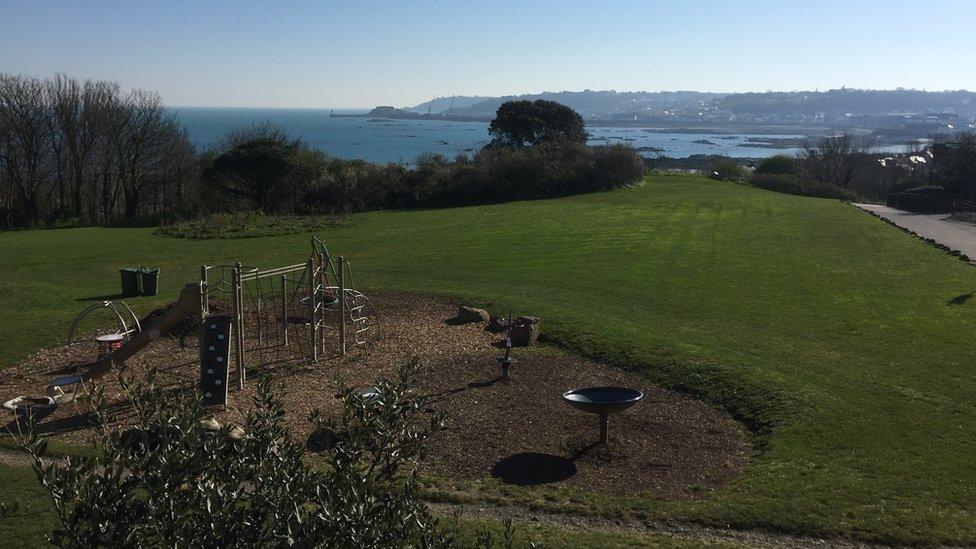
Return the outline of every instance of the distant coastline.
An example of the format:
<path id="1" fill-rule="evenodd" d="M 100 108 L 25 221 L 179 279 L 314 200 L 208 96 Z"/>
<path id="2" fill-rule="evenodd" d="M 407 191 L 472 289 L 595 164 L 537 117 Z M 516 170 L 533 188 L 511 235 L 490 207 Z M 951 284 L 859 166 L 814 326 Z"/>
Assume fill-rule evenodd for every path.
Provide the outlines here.
<path id="1" fill-rule="evenodd" d="M 405 111 L 391 114 L 375 114 L 371 111 L 366 113 L 342 113 L 330 112 L 330 118 L 355 118 L 399 120 L 424 120 L 445 121 L 468 122 L 490 122 L 492 118 L 483 116 L 472 116 L 437 114 L 430 114 L 414 113 Z"/>
<path id="2" fill-rule="evenodd" d="M 825 126 L 802 126 L 743 124 L 720 124 L 713 122 L 705 122 L 697 125 L 686 122 L 677 127 L 665 119 L 592 119 L 584 119 L 585 125 L 591 127 L 622 127 L 641 128 L 660 133 L 689 134 L 712 133 L 721 134 L 758 133 L 770 135 L 805 133 L 820 134 L 831 130 Z M 365 113 L 352 113 L 330 112 L 330 118 L 370 119 L 383 120 L 413 120 L 490 123 L 493 117 L 477 115 L 466 115 L 439 113 L 424 114 L 401 110 L 394 112 L 378 112 L 374 109 Z"/>
<path id="3" fill-rule="evenodd" d="M 271 122 L 312 147 L 334 156 L 349 159 L 359 158 L 375 162 L 394 162 L 410 165 L 423 154 L 439 154 L 451 159 L 461 154 L 473 154 L 490 141 L 488 117 L 465 116 L 454 113 L 405 113 L 391 108 L 385 111 L 318 108 L 314 109 L 171 107 L 195 146 L 202 149 L 214 146 L 231 129 L 251 124 Z M 585 120 L 592 145 L 620 143 L 629 145 L 646 158 L 669 157 L 675 159 L 716 155 L 722 155 L 745 160 L 799 152 L 806 142 L 836 130 L 820 126 L 757 125 L 708 123 L 652 125 L 643 120 Z M 880 142 L 886 151 L 901 152 L 909 139 L 895 135 Z"/>

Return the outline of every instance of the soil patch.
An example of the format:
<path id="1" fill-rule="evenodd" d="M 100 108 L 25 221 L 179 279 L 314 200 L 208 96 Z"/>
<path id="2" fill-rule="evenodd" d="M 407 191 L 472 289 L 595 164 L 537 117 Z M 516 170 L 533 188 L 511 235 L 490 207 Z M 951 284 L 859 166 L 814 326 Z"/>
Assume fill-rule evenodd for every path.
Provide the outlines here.
<path id="1" fill-rule="evenodd" d="M 367 387 L 394 375 L 397 365 L 416 355 L 421 361 L 419 391 L 430 398 L 430 407 L 444 415 L 447 427 L 432 438 L 426 468 L 440 475 L 468 480 L 493 476 L 503 482 L 527 486 L 561 483 L 612 494 L 649 493 L 655 497 L 671 499 L 694 497 L 723 485 L 747 464 L 751 452 L 744 429 L 728 415 L 693 398 L 653 386 L 640 376 L 547 348 L 516 349 L 510 380 L 500 380 L 497 358 L 500 337 L 485 330 L 483 325 L 450 323 L 458 304 L 446 299 L 414 294 L 378 294 L 370 296 L 380 314 L 379 332 L 367 352 L 356 346 L 345 360 L 330 355 L 316 363 L 299 362 L 284 348 L 248 353 L 249 371 L 267 370 L 275 377 L 294 437 L 306 441 L 311 429 L 305 418 L 314 407 L 334 414 L 341 404 L 334 398 L 341 386 Z M 157 380 L 167 384 L 196 383 L 198 374 L 196 335 L 183 332 L 180 337 L 162 337 L 127 362 L 125 372 L 136 379 L 156 368 Z M 94 348 L 76 346 L 45 349 L 0 374 L 0 396 L 4 400 L 23 394 L 43 394 L 53 372 L 71 363 L 84 363 L 94 358 Z M 638 388 L 646 394 L 639 405 L 611 418 L 610 445 L 597 445 L 598 417 L 573 410 L 561 401 L 561 393 L 574 387 L 616 385 Z M 84 441 L 93 424 L 83 402 L 62 405 L 37 425 L 40 431 L 69 440 Z M 232 391 L 228 408 L 218 414 L 219 420 L 240 423 L 249 406 L 256 383 L 248 383 L 243 391 Z M 116 422 L 126 424 L 128 413 L 116 382 L 110 375 L 103 381 Z M 307 343 L 300 326 L 291 325 L 290 340 Z M 330 334 L 327 348 L 334 349 L 335 334 Z"/>

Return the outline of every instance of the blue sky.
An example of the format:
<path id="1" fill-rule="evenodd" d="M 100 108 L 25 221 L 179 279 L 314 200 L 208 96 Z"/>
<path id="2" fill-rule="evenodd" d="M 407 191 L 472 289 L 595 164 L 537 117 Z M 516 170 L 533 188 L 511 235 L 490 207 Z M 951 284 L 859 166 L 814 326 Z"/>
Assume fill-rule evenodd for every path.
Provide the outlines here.
<path id="1" fill-rule="evenodd" d="M 186 1 L 114 1 L 0 0 L 0 71 L 46 76 L 59 72 L 80 77 L 116 80 L 125 86 L 156 90 L 170 106 L 367 107 L 378 104 L 413 105 L 436 95 L 494 95 L 580 89 L 743 91 L 825 89 L 843 86 L 869 88 L 976 89 L 976 1 L 752 0 L 724 1 L 485 1 L 345 2 L 288 0 L 276 2 Z"/>

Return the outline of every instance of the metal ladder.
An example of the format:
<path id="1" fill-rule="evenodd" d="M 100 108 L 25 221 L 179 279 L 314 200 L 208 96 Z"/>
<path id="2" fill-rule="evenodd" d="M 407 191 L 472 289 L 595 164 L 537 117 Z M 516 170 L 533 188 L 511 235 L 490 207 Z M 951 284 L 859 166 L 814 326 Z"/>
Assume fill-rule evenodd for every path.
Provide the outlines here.
<path id="1" fill-rule="evenodd" d="M 368 343 L 371 326 L 375 324 L 375 311 L 368 297 L 356 290 L 350 264 L 348 260 L 340 257 L 340 267 L 342 271 L 345 289 L 343 288 L 345 306 L 349 321 L 354 328 L 353 340 L 356 345 L 364 346 Z"/>
<path id="2" fill-rule="evenodd" d="M 318 257 L 317 268 L 313 274 L 313 301 L 317 307 L 313 311 L 313 317 L 319 323 L 317 333 L 322 334 L 326 326 L 324 308 L 335 311 L 341 307 L 340 336 L 341 353 L 345 352 L 346 325 L 351 325 L 353 330 L 353 344 L 366 348 L 371 335 L 376 338 L 377 330 L 376 311 L 368 297 L 357 290 L 349 261 L 341 256 L 337 258 L 331 255 L 323 242 L 313 235 L 311 239 L 313 255 Z M 333 295 L 337 301 L 329 302 L 325 296 Z"/>

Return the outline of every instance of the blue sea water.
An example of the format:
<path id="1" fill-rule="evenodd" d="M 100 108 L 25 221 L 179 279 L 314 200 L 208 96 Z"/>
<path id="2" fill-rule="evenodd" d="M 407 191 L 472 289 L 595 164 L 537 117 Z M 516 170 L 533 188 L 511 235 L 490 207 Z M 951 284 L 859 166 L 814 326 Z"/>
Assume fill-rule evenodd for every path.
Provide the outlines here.
<path id="1" fill-rule="evenodd" d="M 179 107 L 173 109 L 196 146 L 202 149 L 212 146 L 231 129 L 256 123 L 270 122 L 281 127 L 292 136 L 332 156 L 349 159 L 360 158 L 375 162 L 399 162 L 410 164 L 422 153 L 438 153 L 451 158 L 462 153 L 472 153 L 489 141 L 487 122 L 464 122 L 425 120 L 405 120 L 362 118 L 331 118 L 331 109 L 276 109 L 242 108 Z M 736 157 L 766 157 L 774 154 L 795 152 L 790 149 L 777 149 L 751 145 L 748 138 L 761 139 L 766 136 L 747 134 L 716 135 L 712 134 L 676 134 L 649 132 L 639 128 L 588 127 L 592 144 L 629 143 L 645 156 L 655 154 L 641 147 L 662 149 L 661 155 L 679 158 L 697 154 L 719 154 Z M 367 112 L 362 111 L 334 109 L 335 114 L 353 114 Z M 703 140 L 710 143 L 694 143 Z"/>

